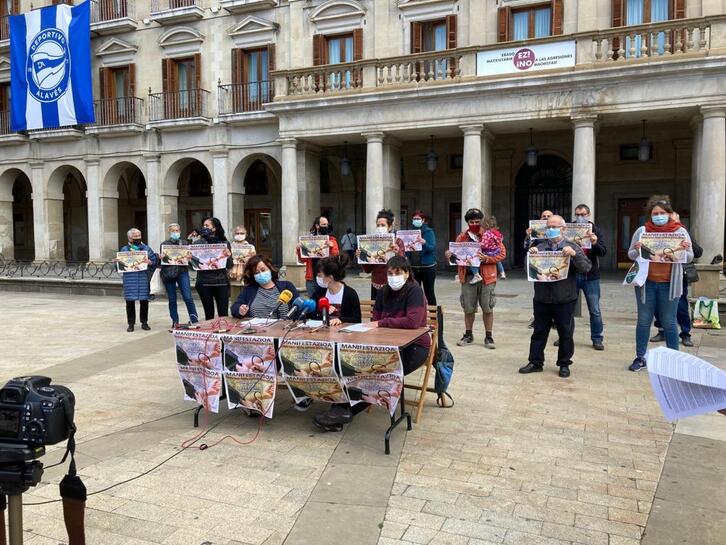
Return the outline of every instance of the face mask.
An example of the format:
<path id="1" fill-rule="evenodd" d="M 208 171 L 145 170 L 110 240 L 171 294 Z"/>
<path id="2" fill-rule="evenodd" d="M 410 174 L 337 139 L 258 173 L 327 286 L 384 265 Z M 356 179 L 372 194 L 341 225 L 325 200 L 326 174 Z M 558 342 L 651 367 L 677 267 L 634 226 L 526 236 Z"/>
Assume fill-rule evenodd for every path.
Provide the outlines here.
<path id="1" fill-rule="evenodd" d="M 319 287 L 325 289 L 327 289 L 329 285 L 329 282 L 324 279 L 324 277 L 316 276 L 316 282 Z"/>
<path id="2" fill-rule="evenodd" d="M 234 240 L 240 242 L 244 241 L 246 239 L 246 235 L 244 234 L 235 234 L 234 236 Z"/>
<path id="3" fill-rule="evenodd" d="M 201 238 L 202 237 L 196 236 L 191 236 L 186 240 L 193 242 L 195 242 Z"/>
<path id="4" fill-rule="evenodd" d="M 664 214 L 660 215 L 653 215 L 652 214 L 651 219 L 654 224 L 658 226 L 662 226 L 668 223 L 669 219 L 668 215 Z"/>
<path id="5" fill-rule="evenodd" d="M 423 220 L 419 219 L 415 219 L 412 221 L 412 225 L 416 228 L 421 228 L 423 224 Z"/>
<path id="6" fill-rule="evenodd" d="M 582 224 L 588 223 L 589 221 L 586 216 L 576 216 L 575 219 L 575 223 Z"/>
<path id="7" fill-rule="evenodd" d="M 319 236 L 320 235 L 328 235 L 329 233 L 329 227 L 327 226 L 320 226 L 318 229 Z"/>
<path id="8" fill-rule="evenodd" d="M 468 228 L 468 230 L 472 233 L 479 233 L 481 225 L 469 225 Z"/>
<path id="9" fill-rule="evenodd" d="M 271 272 L 269 271 L 263 271 L 265 272 L 256 273 L 254 276 L 255 281 L 260 285 L 264 285 L 270 282 L 272 278 Z"/>
<path id="10" fill-rule="evenodd" d="M 132 239 L 131 242 L 131 244 L 137 246 L 137 247 L 141 246 L 142 242 L 142 239 Z"/>
<path id="11" fill-rule="evenodd" d="M 387 234 L 388 232 L 388 228 L 384 226 L 378 226 L 376 229 L 379 234 Z"/>
<path id="12" fill-rule="evenodd" d="M 561 233 L 561 229 L 558 227 L 556 228 L 547 228 L 546 233 L 546 237 L 549 239 L 555 239 L 560 237 Z"/>
<path id="13" fill-rule="evenodd" d="M 213 235 L 213 233 L 211 229 L 207 228 L 202 228 L 200 232 L 202 237 L 206 238 L 207 239 L 212 237 Z"/>
<path id="14" fill-rule="evenodd" d="M 399 291 L 403 287 L 407 280 L 405 275 L 389 275 L 387 280 L 390 288 L 395 291 Z"/>
<path id="15" fill-rule="evenodd" d="M 174 241 L 176 241 L 180 240 L 180 233 L 178 232 L 174 232 L 170 233 L 170 239 Z"/>

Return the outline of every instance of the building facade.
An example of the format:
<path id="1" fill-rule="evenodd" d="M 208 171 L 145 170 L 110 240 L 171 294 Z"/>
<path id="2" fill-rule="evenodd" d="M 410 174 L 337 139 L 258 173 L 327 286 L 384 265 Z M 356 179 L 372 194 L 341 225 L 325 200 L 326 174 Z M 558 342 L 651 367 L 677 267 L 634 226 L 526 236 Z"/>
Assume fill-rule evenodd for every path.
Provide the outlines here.
<path id="1" fill-rule="evenodd" d="M 27 260 L 97 261 L 111 259 L 132 225 L 141 228 L 153 247 L 164 239 L 164 224 L 175 221 L 188 230 L 212 213 L 228 228 L 244 223 L 254 243 L 277 262 L 293 265 L 296 240 L 321 212 L 329 216 L 336 232 L 372 230 L 377 210 L 390 207 L 405 228 L 414 209 L 426 210 L 438 235 L 441 254 L 460 229 L 462 211 L 475 206 L 496 216 L 510 248 L 509 265 L 522 261 L 521 241 L 528 221 L 547 207 L 569 218 L 574 204 L 589 203 L 612 251 L 603 264 L 607 270 L 625 264 L 630 235 L 643 219 L 643 201 L 653 193 L 669 193 L 709 259 L 723 253 L 726 206 L 726 0 L 125 0 L 93 0 L 92 47 L 96 124 L 16 133 L 9 127 L 9 40 L 6 15 L 32 9 L 30 0 L 0 0 L 0 247 L 3 257 Z M 42 7 L 51 0 L 33 0 L 32 8 Z"/>

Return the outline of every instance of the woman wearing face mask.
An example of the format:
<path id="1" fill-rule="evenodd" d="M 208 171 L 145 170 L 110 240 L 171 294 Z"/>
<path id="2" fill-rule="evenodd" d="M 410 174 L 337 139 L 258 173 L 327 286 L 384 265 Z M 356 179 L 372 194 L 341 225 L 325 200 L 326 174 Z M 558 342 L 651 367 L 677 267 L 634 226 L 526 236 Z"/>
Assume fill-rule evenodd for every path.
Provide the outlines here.
<path id="1" fill-rule="evenodd" d="M 647 268 L 647 279 L 643 285 L 635 287 L 638 316 L 636 330 L 636 357 L 629 369 L 637 372 L 646 367 L 645 353 L 647 349 L 653 315 L 657 312 L 663 328 L 667 347 L 675 350 L 679 350 L 679 338 L 676 318 L 678 303 L 683 287 L 683 266 L 679 263 L 663 263 L 646 261 L 640 258 L 641 243 L 640 238 L 642 233 L 660 233 L 681 234 L 686 237 L 681 246 L 686 255 L 686 262 L 690 263 L 694 256 L 690 236 L 684 226 L 672 217 L 673 211 L 669 196 L 656 195 L 650 198 L 647 204 L 650 220 L 643 226 L 637 229 L 633 236 L 628 254 L 630 259 L 637 262 L 641 268 Z"/>
<path id="2" fill-rule="evenodd" d="M 143 243 L 141 230 L 132 227 L 127 233 L 128 244 L 119 249 L 123 252 L 132 251 L 143 251 L 147 253 L 147 270 L 139 271 L 130 271 L 122 273 L 123 292 L 126 303 L 127 326 L 127 332 L 134 332 L 136 317 L 135 301 L 139 301 L 141 326 L 143 330 L 150 330 L 148 323 L 148 315 L 150 295 L 150 278 L 159 262 L 158 257 L 149 246 Z"/>
<path id="3" fill-rule="evenodd" d="M 329 253 L 330 257 L 339 255 L 339 245 L 337 239 L 333 236 L 332 227 L 327 217 L 323 216 L 318 216 L 309 231 L 310 235 L 328 236 L 329 240 L 328 244 L 330 248 Z M 299 260 L 305 264 L 306 268 L 305 276 L 306 284 L 306 290 L 309 296 L 318 288 L 315 279 L 315 270 L 319 259 L 309 258 L 301 256 L 300 246 L 297 244 L 296 251 Z"/>
<path id="4" fill-rule="evenodd" d="M 193 228 L 187 236 L 187 242 L 191 244 L 192 244 L 200 240 L 201 236 L 198 230 Z"/>
<path id="5" fill-rule="evenodd" d="M 327 298 L 330 304 L 330 326 L 334 327 L 346 323 L 361 323 L 361 317 L 360 302 L 357 292 L 343 282 L 349 259 L 344 253 L 338 256 L 325 258 L 318 261 L 316 279 L 317 287 L 311 298 L 317 303 L 322 297 Z M 318 313 L 315 319 L 322 319 L 322 314 Z"/>
<path id="6" fill-rule="evenodd" d="M 174 265 L 166 265 L 161 267 L 161 278 L 164 284 L 167 294 L 169 311 L 172 322 L 172 328 L 179 326 L 179 316 L 177 306 L 177 284 L 187 309 L 190 323 L 194 323 L 198 322 L 198 316 L 194 300 L 192 296 L 191 287 L 188 269 L 186 266 Z M 169 238 L 162 243 L 161 246 L 171 245 L 172 246 L 180 245 L 181 233 L 179 224 L 175 223 L 170 223 L 167 228 Z"/>
<path id="7" fill-rule="evenodd" d="M 386 265 L 387 283 L 378 293 L 372 315 L 371 326 L 375 328 L 416 329 L 426 326 L 426 303 L 423 291 L 413 277 L 411 268 L 406 258 L 401 256 L 393 256 Z M 329 411 L 316 415 L 313 419 L 315 425 L 326 431 L 340 431 L 343 424 L 349 423 L 355 415 L 365 410 L 369 404 L 365 402 L 360 402 L 352 407 L 348 404 L 334 404 Z M 424 364 L 431 346 L 431 339 L 428 334 L 424 334 L 411 344 L 400 351 L 404 375 L 408 375 Z"/>
<path id="8" fill-rule="evenodd" d="M 202 227 L 199 232 L 201 238 L 194 242 L 194 244 L 226 244 L 227 248 L 223 253 L 227 258 L 226 268 L 211 270 L 197 271 L 196 284 L 195 286 L 202 302 L 206 321 L 214 318 L 216 301 L 217 313 L 219 317 L 228 316 L 229 308 L 230 287 L 228 272 L 232 267 L 230 244 L 225 236 L 225 232 L 219 220 L 213 217 L 204 218 Z"/>
<path id="9" fill-rule="evenodd" d="M 271 311 L 273 318 L 283 318 L 289 310 L 289 305 L 285 303 L 278 306 L 278 301 L 280 293 L 285 290 L 289 290 L 293 295 L 293 300 L 300 296 L 293 283 L 283 280 L 279 280 L 278 271 L 273 266 L 269 258 L 259 255 L 255 255 L 248 259 L 244 271 L 244 286 L 231 309 L 232 315 L 237 318 L 247 317 L 252 318 L 269 318 Z"/>
<path id="10" fill-rule="evenodd" d="M 230 286 L 231 293 L 230 300 L 235 301 L 240 294 L 243 284 L 244 270 L 246 262 L 256 253 L 254 245 L 250 244 L 250 254 L 245 258 L 240 258 L 233 262 L 233 266 L 229 272 Z M 239 225 L 234 229 L 233 244 L 249 244 L 247 241 L 247 232 L 245 226 Z"/>
<path id="11" fill-rule="evenodd" d="M 371 299 L 375 300 L 377 296 L 378 291 L 386 285 L 387 279 L 387 265 L 370 265 L 362 264 L 363 271 L 367 273 L 371 273 Z M 393 232 L 395 217 L 393 213 L 390 209 L 384 209 L 378 212 L 376 223 L 376 234 L 385 234 Z M 401 240 L 395 239 L 394 245 L 394 250 L 398 256 L 405 256 L 405 248 Z M 355 255 L 359 258 L 361 251 L 357 249 Z"/>
<path id="12" fill-rule="evenodd" d="M 435 253 L 436 247 L 436 238 L 434 230 L 430 228 L 426 220 L 426 216 L 423 211 L 419 210 L 414 212 L 412 219 L 412 225 L 413 229 L 420 229 L 422 238 L 422 250 L 419 252 L 406 252 L 406 255 L 412 267 L 414 278 L 423 288 L 428 304 L 433 305 L 437 304 L 434 290 L 436 275 L 436 265 L 437 265 Z"/>

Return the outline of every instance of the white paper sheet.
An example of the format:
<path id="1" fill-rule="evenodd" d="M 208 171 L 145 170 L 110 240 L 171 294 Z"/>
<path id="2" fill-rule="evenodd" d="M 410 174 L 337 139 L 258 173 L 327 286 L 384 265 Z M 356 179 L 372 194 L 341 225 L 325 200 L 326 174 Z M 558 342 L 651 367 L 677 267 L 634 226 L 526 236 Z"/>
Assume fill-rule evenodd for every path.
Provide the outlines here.
<path id="1" fill-rule="evenodd" d="M 372 328 L 367 325 L 362 323 L 357 324 L 351 324 L 339 330 L 341 332 L 346 332 L 350 333 L 355 332 L 367 332 Z"/>

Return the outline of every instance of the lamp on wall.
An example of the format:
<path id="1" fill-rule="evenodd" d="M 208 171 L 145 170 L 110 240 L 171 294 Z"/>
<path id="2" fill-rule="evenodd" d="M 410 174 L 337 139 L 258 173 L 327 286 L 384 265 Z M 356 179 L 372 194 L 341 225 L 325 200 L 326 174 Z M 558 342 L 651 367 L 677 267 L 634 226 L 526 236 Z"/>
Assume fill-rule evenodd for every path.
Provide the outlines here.
<path id="1" fill-rule="evenodd" d="M 430 134 L 431 142 L 431 148 L 426 155 L 426 167 L 428 171 L 433 173 L 437 169 L 438 163 L 438 156 L 434 150 L 434 136 Z"/>
<path id="2" fill-rule="evenodd" d="M 529 129 L 530 137 L 530 143 L 526 151 L 526 161 L 528 166 L 533 167 L 537 166 L 538 154 L 538 149 L 534 146 L 533 141 L 533 129 L 531 128 Z"/>
<path id="3" fill-rule="evenodd" d="M 652 144 L 646 137 L 645 132 L 645 128 L 646 120 L 642 120 L 642 136 L 638 148 L 638 160 L 643 162 L 647 161 L 651 158 L 651 154 Z"/>
<path id="4" fill-rule="evenodd" d="M 347 149 L 347 140 L 344 143 L 344 152 L 343 156 L 340 161 L 340 171 L 342 176 L 350 176 L 352 172 L 352 164 L 351 160 L 348 156 Z"/>

